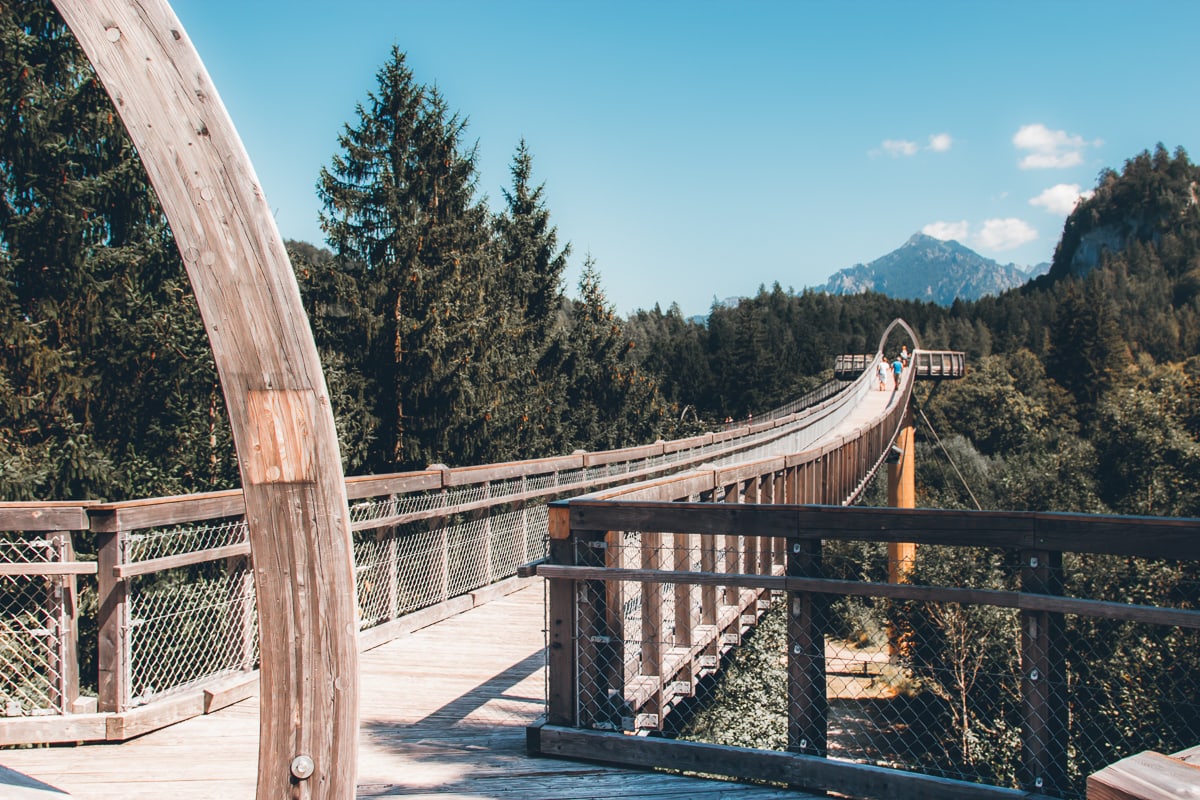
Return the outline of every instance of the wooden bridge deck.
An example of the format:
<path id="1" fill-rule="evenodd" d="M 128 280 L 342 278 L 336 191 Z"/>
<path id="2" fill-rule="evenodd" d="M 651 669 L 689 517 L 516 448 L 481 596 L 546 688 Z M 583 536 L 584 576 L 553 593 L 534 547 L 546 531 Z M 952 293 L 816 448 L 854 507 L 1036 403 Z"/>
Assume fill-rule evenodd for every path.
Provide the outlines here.
<path id="1" fill-rule="evenodd" d="M 792 791 L 529 757 L 525 751 L 525 726 L 542 713 L 544 692 L 543 647 L 543 591 L 539 580 L 520 591 L 361 654 L 361 718 L 357 797 L 458 798 L 750 798 L 764 800 L 807 797 Z M 17 799 L 84 798 L 91 800 L 231 800 L 254 797 L 258 731 L 257 697 L 124 743 L 0 751 L 0 764 L 47 785 L 45 792 L 21 787 L 29 782 L 0 770 L 0 797 Z"/>

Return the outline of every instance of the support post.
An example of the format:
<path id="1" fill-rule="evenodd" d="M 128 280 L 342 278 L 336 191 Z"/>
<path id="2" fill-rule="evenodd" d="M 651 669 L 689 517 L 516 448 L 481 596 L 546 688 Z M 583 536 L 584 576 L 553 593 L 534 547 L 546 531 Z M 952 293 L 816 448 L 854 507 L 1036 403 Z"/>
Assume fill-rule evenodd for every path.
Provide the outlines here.
<path id="1" fill-rule="evenodd" d="M 228 557 L 225 562 L 226 573 L 229 578 L 230 606 L 231 613 L 228 632 L 231 652 L 236 653 L 236 667 L 243 671 L 251 671 L 254 666 L 255 642 L 255 610 L 253 600 L 253 574 L 249 558 L 245 555 Z"/>
<path id="2" fill-rule="evenodd" d="M 915 442 L 911 408 L 906 408 L 901 430 L 894 445 L 901 451 L 894 463 L 888 464 L 888 505 L 895 508 L 915 508 Z M 888 543 L 888 583 L 903 583 L 907 572 L 911 569 L 915 555 L 915 543 Z"/>
<path id="3" fill-rule="evenodd" d="M 671 644 L 672 648 L 684 648 L 689 654 L 684 664 L 674 676 L 674 680 L 688 683 L 688 695 L 694 688 L 694 660 L 690 654 L 694 640 L 695 610 L 693 600 L 694 584 L 681 582 L 674 585 L 674 635 Z M 672 569 L 683 573 L 692 570 L 692 555 L 689 547 L 690 541 L 694 538 L 692 534 L 671 533 L 673 557 Z"/>
<path id="4" fill-rule="evenodd" d="M 130 686 L 128 640 L 129 622 L 128 581 L 114 577 L 114 568 L 121 563 L 120 548 L 123 532 L 97 533 L 98 561 L 98 711 L 116 713 L 126 711 L 129 707 Z"/>
<path id="5" fill-rule="evenodd" d="M 640 583 L 641 602 L 641 653 L 639 677 L 650 678 L 655 687 L 646 705 L 639 709 L 634 709 L 636 713 L 654 715 L 657 721 L 656 728 L 661 724 L 663 713 L 663 657 L 666 619 L 664 618 L 662 584 L 644 581 Z M 661 570 L 663 566 L 662 548 L 663 534 L 658 532 L 641 532 L 641 570 Z"/>
<path id="6" fill-rule="evenodd" d="M 1063 657 L 1065 622 L 1062 614 L 1045 611 L 1022 611 L 1020 615 L 1021 633 L 1021 689 L 1022 711 L 1020 785 L 1028 791 L 1057 796 L 1069 790 L 1067 774 L 1067 693 L 1065 661 Z M 1062 552 L 1024 549 L 1021 553 L 1021 592 L 1047 595 L 1062 595 Z"/>
<path id="7" fill-rule="evenodd" d="M 828 703 L 826 692 L 823 597 L 817 593 L 790 591 L 788 595 L 787 657 L 788 671 L 788 751 L 824 757 L 827 753 L 827 731 Z M 822 577 L 821 540 L 790 538 L 788 542 L 787 575 L 793 577 Z"/>
<path id="8" fill-rule="evenodd" d="M 55 706 L 63 713 L 79 713 L 78 634 L 78 592 L 76 575 L 66 574 L 54 578 L 56 636 L 54 658 L 56 665 Z M 54 560 L 61 562 L 74 562 L 75 556 L 71 531 L 60 531 L 51 534 L 48 538 L 54 551 Z"/>
<path id="9" fill-rule="evenodd" d="M 567 727 L 579 727 L 577 710 L 578 682 L 576 654 L 577 629 L 576 616 L 576 581 L 551 577 L 547 582 L 548 647 L 547 652 L 547 724 Z M 550 538 L 548 545 L 548 560 L 550 564 L 575 565 L 574 544 L 570 537 L 569 522 L 569 509 L 564 505 L 553 505 L 548 509 Z"/>

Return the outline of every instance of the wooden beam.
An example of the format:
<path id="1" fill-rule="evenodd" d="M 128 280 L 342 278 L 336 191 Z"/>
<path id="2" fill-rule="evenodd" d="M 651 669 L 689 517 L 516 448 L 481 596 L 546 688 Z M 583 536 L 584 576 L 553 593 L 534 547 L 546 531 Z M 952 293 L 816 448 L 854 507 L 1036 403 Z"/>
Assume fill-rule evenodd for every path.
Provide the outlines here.
<path id="1" fill-rule="evenodd" d="M 69 561 L 67 562 L 28 562 L 0 564 L 0 576 L 74 575 L 91 574 L 96 574 L 98 570 L 97 562 L 81 562 Z"/>
<path id="2" fill-rule="evenodd" d="M 620 569 L 545 564 L 538 567 L 538 575 L 547 578 L 582 580 L 642 581 L 747 587 L 759 590 L 804 591 L 847 596 L 875 597 L 926 602 L 951 602 L 1132 621 L 1147 624 L 1176 626 L 1189 629 L 1200 629 L 1200 611 L 1128 604 L 1079 598 L 999 590 L 869 582 L 817 578 L 773 576 L 725 572 L 678 572 L 662 570 Z"/>
<path id="3" fill-rule="evenodd" d="M 812 538 L 849 541 L 906 542 L 960 546 L 1011 547 L 1200 561 L 1200 519 L 1183 519 L 1062 513 L 842 507 L 831 505 L 777 505 L 773 506 L 671 502 L 608 502 L 589 499 L 570 500 L 570 526 L 581 529 L 643 530 Z"/>
<path id="4" fill-rule="evenodd" d="M 801 787 L 810 791 L 828 791 L 855 797 L 873 797 L 891 800 L 1032 800 L 1040 796 L 1027 792 L 923 775 L 899 770 L 786 752 L 749 749 L 652 737 L 641 737 L 544 725 L 534 727 L 526 739 L 533 752 L 543 755 L 650 769 L 667 769 L 723 775 L 745 780 L 755 780 Z"/>
<path id="5" fill-rule="evenodd" d="M 238 135 L 196 51 L 167 0 L 53 0 L 103 82 L 142 159 L 181 251 L 213 349 L 241 468 L 260 619 L 262 674 L 258 798 L 353 798 L 355 791 L 358 729 L 355 583 L 346 494 L 329 395 L 294 275 L 269 206 Z"/>
<path id="6" fill-rule="evenodd" d="M 40 503 L 0 503 L 0 530 L 29 532 L 40 531 L 55 531 L 86 530 L 88 526 L 87 508 L 80 504 Z"/>
<path id="7" fill-rule="evenodd" d="M 194 564 L 219 560 L 240 555 L 247 555 L 252 551 L 249 542 L 235 544 L 186 553 L 127 564 L 117 564 L 112 571 L 114 577 L 122 579 L 164 571 Z"/>
<path id="8" fill-rule="evenodd" d="M 1178 800 L 1178 798 L 1195 797 L 1200 786 L 1200 766 L 1155 752 L 1145 751 L 1117 762 L 1087 777 L 1087 800 Z"/>

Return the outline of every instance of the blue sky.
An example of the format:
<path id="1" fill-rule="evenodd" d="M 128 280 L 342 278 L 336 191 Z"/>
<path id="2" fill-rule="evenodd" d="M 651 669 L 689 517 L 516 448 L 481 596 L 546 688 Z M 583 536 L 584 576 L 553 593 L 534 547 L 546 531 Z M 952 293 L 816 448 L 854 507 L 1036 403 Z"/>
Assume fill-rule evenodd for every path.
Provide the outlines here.
<path id="1" fill-rule="evenodd" d="M 314 183 L 338 149 L 337 137 L 368 96 L 393 44 L 405 51 L 418 81 L 439 86 L 450 107 L 468 118 L 467 141 L 478 144 L 479 190 L 499 209 L 514 149 L 525 138 L 560 237 L 573 247 L 565 288 L 573 297 L 584 255 L 595 258 L 608 297 L 621 313 L 678 302 L 685 315 L 705 313 L 714 299 L 753 294 L 759 285 L 801 288 L 821 284 L 836 270 L 885 255 L 919 231 L 957 240 L 995 260 L 1026 265 L 1049 260 L 1074 197 L 1094 187 L 1098 173 L 1160 143 L 1200 159 L 1200 103 L 1196 102 L 1195 30 L 1200 29 L 1200 2 L 1149 0 L 1136 3 L 964 0 L 957 2 L 490 2 L 458 0 L 173 0 L 246 144 L 283 236 L 323 244 Z"/>

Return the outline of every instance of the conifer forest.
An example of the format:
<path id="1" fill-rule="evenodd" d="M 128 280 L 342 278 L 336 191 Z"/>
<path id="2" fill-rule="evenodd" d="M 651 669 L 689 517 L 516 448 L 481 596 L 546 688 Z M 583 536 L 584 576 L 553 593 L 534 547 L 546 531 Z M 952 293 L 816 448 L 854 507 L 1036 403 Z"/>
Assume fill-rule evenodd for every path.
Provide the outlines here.
<path id="1" fill-rule="evenodd" d="M 334 406 L 345 472 L 354 475 L 490 463 L 633 445 L 696 433 L 782 405 L 831 378 L 834 355 L 875 351 L 879 334 L 895 317 L 908 321 L 926 349 L 964 350 L 969 364 L 966 380 L 920 386 L 916 394 L 917 506 L 1200 517 L 1200 169 L 1183 149 L 1155 143 L 1097 175 L 1094 190 L 1067 218 L 1048 274 L 998 296 L 944 306 L 866 294 L 843 296 L 786 288 L 786 277 L 733 303 L 714 303 L 705 319 L 685 318 L 678 305 L 619 315 L 604 293 L 602 266 L 586 253 L 578 286 L 563 286 L 572 246 L 559 238 L 535 156 L 525 141 L 512 143 L 510 178 L 495 211 L 483 197 L 465 116 L 394 47 L 314 182 L 324 242 L 288 241 L 289 253 L 320 351 Z M 237 462 L 214 362 L 181 258 L 138 156 L 91 67 L 48 0 L 0 5 L 0 500 L 112 500 L 199 492 L 238 486 Z M 1092 563 L 1071 579 L 1123 582 L 1130 596 L 1159 577 Z M 915 575 L 981 571 L 988 564 L 919 561 Z M 760 746 L 765 723 L 744 707 L 744 692 L 729 706 L 750 723 L 748 743 Z M 978 756 L 997 782 L 1003 753 Z M 891 624 L 932 625 L 897 609 Z M 878 554 L 842 554 L 866 571 Z M 1011 653 L 996 652 L 996 674 L 1007 674 Z M 884 505 L 883 487 L 875 486 L 866 501 Z M 729 728 L 720 710 L 708 724 L 713 730 Z"/>

